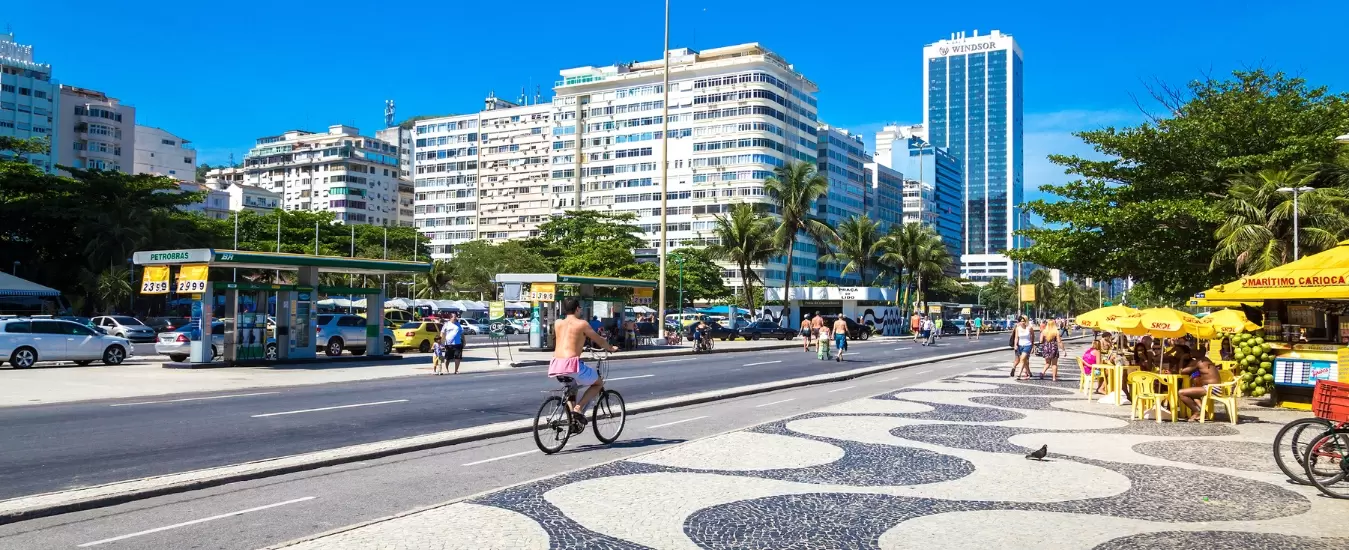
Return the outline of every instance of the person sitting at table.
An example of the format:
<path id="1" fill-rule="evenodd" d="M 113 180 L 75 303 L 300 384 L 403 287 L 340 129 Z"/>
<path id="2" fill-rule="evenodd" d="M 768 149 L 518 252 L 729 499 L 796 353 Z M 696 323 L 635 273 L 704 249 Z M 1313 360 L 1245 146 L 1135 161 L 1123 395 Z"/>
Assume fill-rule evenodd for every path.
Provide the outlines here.
<path id="1" fill-rule="evenodd" d="M 1212 361 L 1206 357 L 1200 357 L 1182 369 L 1179 373 L 1191 376 L 1191 387 L 1178 390 L 1179 399 L 1193 412 L 1188 421 L 1197 421 L 1203 413 L 1201 406 L 1198 400 L 1202 399 L 1208 389 L 1208 385 L 1221 383 L 1219 371 Z"/>
<path id="2" fill-rule="evenodd" d="M 1150 337 L 1145 336 L 1134 344 L 1134 356 L 1137 366 L 1144 371 L 1152 371 L 1156 370 L 1156 360 L 1152 353 L 1152 349 Z"/>
<path id="3" fill-rule="evenodd" d="M 1082 376 L 1090 376 L 1094 367 L 1098 364 L 1102 362 L 1103 356 L 1102 354 L 1103 340 L 1094 340 L 1089 348 L 1082 356 L 1083 367 L 1082 372 Z M 1093 394 L 1103 393 L 1105 381 L 1103 377 L 1093 389 Z"/>

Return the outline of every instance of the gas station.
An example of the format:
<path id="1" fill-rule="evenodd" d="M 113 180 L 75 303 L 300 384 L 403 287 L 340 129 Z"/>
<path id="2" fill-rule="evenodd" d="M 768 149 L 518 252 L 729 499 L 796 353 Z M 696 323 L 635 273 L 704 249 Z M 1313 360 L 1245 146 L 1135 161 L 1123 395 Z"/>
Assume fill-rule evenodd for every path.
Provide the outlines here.
<path id="1" fill-rule="evenodd" d="M 225 330 L 223 356 L 226 364 L 316 361 L 317 302 L 323 295 L 364 296 L 369 304 L 384 304 L 385 296 L 382 288 L 358 288 L 320 285 L 320 274 L 366 275 L 421 274 L 430 272 L 431 263 L 375 259 L 209 249 L 138 251 L 133 255 L 133 263 L 144 267 L 141 294 L 167 294 L 171 277 L 178 296 L 191 296 L 192 326 L 199 327 L 191 335 L 189 363 L 198 364 L 211 363 L 213 358 L 210 328 L 215 319 L 222 320 Z M 226 271 L 236 269 L 293 271 L 288 284 L 233 281 Z M 365 329 L 367 341 L 379 341 L 384 323 L 382 307 L 377 311 L 366 311 Z M 381 356 L 386 352 L 383 346 L 371 345 L 366 348 L 366 356 Z M 276 346 L 269 345 L 274 337 Z"/>
<path id="2" fill-rule="evenodd" d="M 626 305 L 647 305 L 652 302 L 653 291 L 657 286 L 657 281 L 649 280 L 547 273 L 521 274 L 503 274 L 496 275 L 494 282 L 498 285 L 501 299 L 508 301 L 522 301 L 531 303 L 528 347 L 522 349 L 526 351 L 549 351 L 553 350 L 552 325 L 559 317 L 560 302 L 569 296 L 580 299 L 583 318 L 599 317 L 604 325 L 621 322 Z M 610 296 L 606 294 L 622 294 L 625 289 L 632 290 L 632 297 Z M 608 292 L 597 292 L 597 287 L 614 289 Z"/>

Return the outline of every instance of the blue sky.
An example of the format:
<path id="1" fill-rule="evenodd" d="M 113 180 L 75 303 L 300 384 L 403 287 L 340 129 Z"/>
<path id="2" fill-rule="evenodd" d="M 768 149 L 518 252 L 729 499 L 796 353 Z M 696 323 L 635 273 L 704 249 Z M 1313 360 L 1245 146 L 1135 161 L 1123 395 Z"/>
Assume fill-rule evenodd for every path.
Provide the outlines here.
<path id="1" fill-rule="evenodd" d="M 219 163 L 242 157 L 255 138 L 293 128 L 320 129 L 335 123 L 354 124 L 370 135 L 382 125 L 383 100 L 396 99 L 399 116 L 474 111 L 490 90 L 510 100 L 539 84 L 546 94 L 561 68 L 660 58 L 663 4 L 657 0 L 593 0 L 583 3 L 529 0 L 506 2 L 355 2 L 346 0 L 254 2 L 250 1 L 10 2 L 0 16 L 63 83 L 102 90 L 137 107 L 137 122 L 167 129 L 195 142 L 202 162 Z M 1142 83 L 1157 78 L 1173 84 L 1259 65 L 1297 74 L 1335 91 L 1349 90 L 1349 50 L 1342 33 L 1311 23 L 1349 19 L 1349 3 L 1288 0 L 1277 4 L 1249 1 L 1020 2 L 969 0 L 960 2 L 673 0 L 671 47 L 705 48 L 756 41 L 776 51 L 820 86 L 819 103 L 822 120 L 869 135 L 887 122 L 921 122 L 922 46 L 960 31 L 999 29 L 1016 37 L 1025 55 L 1026 177 L 1028 198 L 1040 183 L 1064 181 L 1062 171 L 1043 160 L 1048 153 L 1089 153 L 1070 133 L 1076 130 L 1139 122 L 1134 96 L 1146 96 Z"/>

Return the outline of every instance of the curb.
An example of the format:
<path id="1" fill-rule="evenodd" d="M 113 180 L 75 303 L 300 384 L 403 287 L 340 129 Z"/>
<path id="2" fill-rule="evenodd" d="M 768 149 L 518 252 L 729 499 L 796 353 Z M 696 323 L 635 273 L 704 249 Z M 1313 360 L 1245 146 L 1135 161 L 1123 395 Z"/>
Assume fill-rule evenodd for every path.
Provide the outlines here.
<path id="1" fill-rule="evenodd" d="M 659 353 L 655 352 L 619 352 L 610 358 L 614 360 L 645 359 L 650 358 L 676 357 L 695 354 L 690 347 L 681 351 Z M 732 348 L 714 349 L 710 351 L 702 352 L 698 354 L 713 354 L 768 351 L 801 347 L 797 344 L 785 342 L 781 344 L 771 344 L 750 348 Z M 548 365 L 550 361 L 544 360 L 523 360 L 510 363 L 510 367 L 526 367 Z"/>
<path id="2" fill-rule="evenodd" d="M 33 495 L 0 501 L 0 525 L 67 513 L 111 506 L 144 499 L 343 464 L 529 432 L 532 428 L 532 419 L 523 419 L 462 429 L 384 441 L 192 471 L 124 481 L 72 490 Z M 840 381 L 923 364 L 1007 351 L 1000 348 L 968 351 L 831 373 L 633 403 L 627 407 L 628 414 L 638 414 L 780 390 Z"/>

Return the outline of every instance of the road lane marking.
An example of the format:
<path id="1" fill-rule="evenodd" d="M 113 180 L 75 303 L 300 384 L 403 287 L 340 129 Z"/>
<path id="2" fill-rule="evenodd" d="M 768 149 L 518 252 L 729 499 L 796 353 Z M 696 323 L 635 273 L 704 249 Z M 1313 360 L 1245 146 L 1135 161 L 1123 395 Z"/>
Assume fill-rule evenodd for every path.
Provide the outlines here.
<path id="1" fill-rule="evenodd" d="M 751 363 L 742 365 L 742 367 L 746 367 L 753 366 L 769 364 L 781 363 L 783 360 L 778 360 L 774 361 L 768 361 Z"/>
<path id="2" fill-rule="evenodd" d="M 664 427 L 698 420 L 703 419 L 709 416 L 700 416 L 698 417 L 690 418 L 657 425 L 649 426 L 646 428 L 651 429 Z"/>
<path id="3" fill-rule="evenodd" d="M 255 396 L 282 393 L 278 391 L 273 391 L 269 392 L 263 392 L 217 396 L 186 398 L 156 401 L 110 404 L 111 407 L 129 406 L 155 404 L 170 403 L 201 400 L 211 400 L 238 397 Z"/>
<path id="4" fill-rule="evenodd" d="M 471 466 L 517 457 L 535 453 L 535 451 L 532 450 L 486 459 L 463 464 L 461 466 Z"/>
<path id="5" fill-rule="evenodd" d="M 917 375 L 921 375 L 933 372 L 933 370 L 931 369 L 920 372 L 918 372 Z"/>
<path id="6" fill-rule="evenodd" d="M 895 376 L 897 377 L 892 377 L 880 380 L 878 381 L 881 382 L 887 382 L 892 381 L 897 379 L 899 377 Z"/>
<path id="7" fill-rule="evenodd" d="M 341 409 L 388 404 L 406 402 L 410 400 L 401 398 L 400 400 L 394 400 L 375 402 L 336 406 L 301 410 L 270 413 L 252 415 L 253 418 L 258 418 L 285 415 Z"/>
<path id="8" fill-rule="evenodd" d="M 856 355 L 860 352 L 847 352 L 845 353 L 841 354 L 845 356 L 852 355 Z"/>
<path id="9" fill-rule="evenodd" d="M 756 408 L 763 407 L 792 401 L 796 398 L 791 398 L 783 400 L 768 403 L 757 405 Z"/>
<path id="10" fill-rule="evenodd" d="M 894 348 L 893 351 L 898 351 L 910 349 L 913 347 L 911 346 L 907 346 L 909 347 Z"/>
<path id="11" fill-rule="evenodd" d="M 840 388 L 832 390 L 830 390 L 826 393 L 832 393 L 846 390 L 851 389 L 857 387 L 855 386 L 847 386 L 849 387 Z"/>
<path id="12" fill-rule="evenodd" d="M 189 521 L 115 537 L 91 542 L 78 545 L 78 547 L 89 547 L 168 530 L 235 516 L 315 499 L 316 497 L 310 496 L 247 509 Z"/>
<path id="13" fill-rule="evenodd" d="M 604 380 L 607 382 L 612 381 L 625 380 L 645 378 L 656 376 L 653 374 L 649 374 L 647 375 L 643 375 L 633 376 L 614 378 L 608 378 Z"/>
<path id="14" fill-rule="evenodd" d="M 692 360 L 691 358 L 685 358 L 681 359 L 674 359 L 658 361 L 651 362 L 654 364 L 667 363 L 687 361 Z"/>

